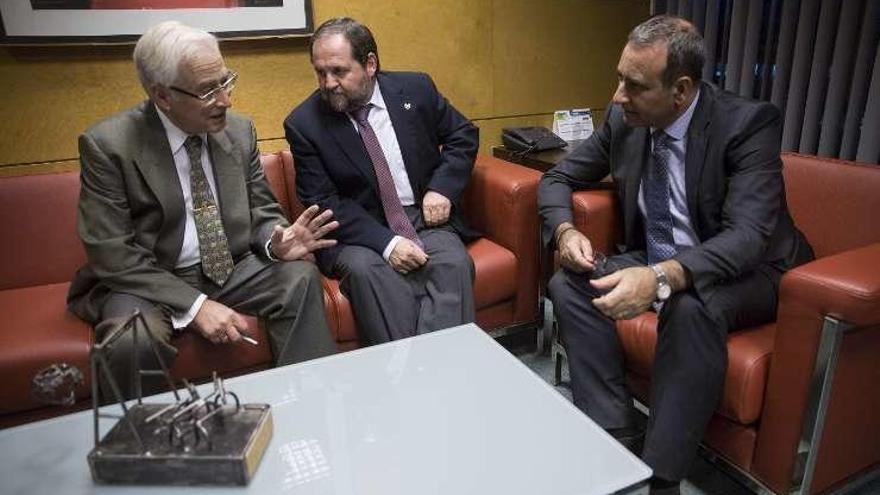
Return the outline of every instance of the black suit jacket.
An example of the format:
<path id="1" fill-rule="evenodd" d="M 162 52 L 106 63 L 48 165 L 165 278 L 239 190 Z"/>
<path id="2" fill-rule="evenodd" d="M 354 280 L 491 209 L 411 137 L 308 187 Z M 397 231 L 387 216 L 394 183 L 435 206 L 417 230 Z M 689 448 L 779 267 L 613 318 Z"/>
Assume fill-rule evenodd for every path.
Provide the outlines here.
<path id="1" fill-rule="evenodd" d="M 339 240 L 337 246 L 316 252 L 317 263 L 324 273 L 330 273 L 340 249 L 346 244 L 365 246 L 381 254 L 395 234 L 388 228 L 382 207 L 374 169 L 363 142 L 346 114 L 334 111 L 322 100 L 317 90 L 289 114 L 284 123 L 285 133 L 295 160 L 298 198 L 306 205 L 316 204 L 332 210 L 341 226 L 330 236 Z M 465 226 L 459 214 L 459 201 L 471 175 L 478 146 L 478 129 L 452 106 L 438 91 L 430 77 L 422 73 L 379 71 L 377 77 L 395 132 L 417 205 L 428 190 L 433 190 L 452 200 L 453 208 L 449 223 L 466 242 L 478 235 Z"/>
<path id="2" fill-rule="evenodd" d="M 717 283 L 733 279 L 763 263 L 785 270 L 812 258 L 812 251 L 802 234 L 795 227 L 787 209 L 780 155 L 781 118 L 778 110 L 770 103 L 747 100 L 704 83 L 687 134 L 687 145 L 685 161 L 685 188 L 689 215 L 700 244 L 679 252 L 675 257 L 690 273 L 697 292 L 703 296 Z M 558 225 L 571 219 L 571 193 L 598 181 L 610 173 L 618 193 L 624 217 L 624 244 L 620 250 L 645 250 L 644 226 L 638 206 L 638 193 L 642 175 L 650 158 L 650 130 L 645 127 L 628 127 L 623 120 L 623 110 L 617 105 L 611 105 L 603 126 L 564 160 L 544 175 L 539 188 L 539 207 L 544 220 L 543 240 L 549 244 Z"/>
<path id="3" fill-rule="evenodd" d="M 78 223 L 79 234 L 85 246 L 88 262 L 74 277 L 68 297 L 68 303 L 72 311 L 88 321 L 97 321 L 105 297 L 112 291 L 132 294 L 179 311 L 189 309 L 199 295 L 198 291 L 172 273 L 183 243 L 185 212 L 184 199 L 166 133 L 153 104 L 147 100 L 141 105 L 112 116 L 90 128 L 80 136 L 81 184 Z M 221 216 L 231 252 L 236 261 L 252 251 L 266 259 L 265 245 L 275 225 L 287 222 L 270 189 L 263 173 L 252 121 L 229 112 L 225 130 L 208 134 L 207 143 L 213 166 Z"/>

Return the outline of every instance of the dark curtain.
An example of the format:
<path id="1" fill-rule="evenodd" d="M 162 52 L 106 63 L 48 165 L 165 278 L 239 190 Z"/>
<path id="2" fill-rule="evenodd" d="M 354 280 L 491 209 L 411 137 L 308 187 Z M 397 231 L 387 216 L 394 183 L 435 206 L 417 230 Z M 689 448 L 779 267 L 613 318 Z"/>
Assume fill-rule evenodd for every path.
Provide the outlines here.
<path id="1" fill-rule="evenodd" d="M 652 0 L 652 12 L 674 14 L 691 20 L 703 34 L 707 45 L 707 63 L 702 77 L 724 89 L 749 97 L 773 102 L 784 114 L 782 150 L 873 163 L 880 162 L 880 7 L 880 0 Z"/>

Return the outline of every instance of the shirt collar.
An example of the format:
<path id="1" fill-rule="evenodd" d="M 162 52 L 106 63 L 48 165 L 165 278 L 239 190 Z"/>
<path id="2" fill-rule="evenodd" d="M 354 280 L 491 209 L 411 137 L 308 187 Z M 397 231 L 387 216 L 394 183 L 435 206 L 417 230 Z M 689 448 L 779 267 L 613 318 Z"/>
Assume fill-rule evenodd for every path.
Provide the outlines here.
<path id="1" fill-rule="evenodd" d="M 697 94 L 685 112 L 681 115 L 671 124 L 664 129 L 664 132 L 674 140 L 682 140 L 685 136 L 692 118 L 698 101 L 700 97 L 700 90 L 698 90 Z M 652 134 L 657 129 L 652 127 L 651 130 Z"/>
<path id="2" fill-rule="evenodd" d="M 176 154 L 183 145 L 185 141 L 190 135 L 185 132 L 175 125 L 161 109 L 154 104 L 156 110 L 165 130 L 172 153 L 172 154 Z M 199 134 L 204 142 L 206 142 L 207 136 L 207 132 Z"/>
<path id="3" fill-rule="evenodd" d="M 385 110 L 387 110 L 387 107 L 381 91 L 379 83 L 377 78 L 374 85 L 373 93 L 369 102 L 369 103 L 378 108 Z"/>

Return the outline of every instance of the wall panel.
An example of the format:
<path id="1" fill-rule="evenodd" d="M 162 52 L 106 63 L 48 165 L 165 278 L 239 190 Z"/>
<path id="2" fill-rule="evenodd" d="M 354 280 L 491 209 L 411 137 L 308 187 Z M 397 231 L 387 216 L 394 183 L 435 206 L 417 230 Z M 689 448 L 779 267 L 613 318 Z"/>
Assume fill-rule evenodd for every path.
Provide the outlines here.
<path id="1" fill-rule="evenodd" d="M 500 141 L 500 127 L 512 125 L 549 125 L 553 109 L 589 106 L 601 110 L 608 102 L 614 87 L 616 62 L 628 30 L 648 15 L 650 0 L 450 0 L 440 3 L 417 0 L 386 0 L 370 2 L 355 0 L 312 0 L 316 23 L 337 15 L 350 15 L 370 25 L 377 37 L 383 69 L 428 71 L 451 102 L 480 126 L 482 152 Z M 0 176 L 75 169 L 77 165 L 77 136 L 88 126 L 106 116 L 136 104 L 144 97 L 130 60 L 132 45 L 93 47 L 0 47 L 0 113 L 5 119 L 0 137 Z M 282 121 L 291 108 L 316 87 L 304 39 L 225 41 L 221 46 L 229 65 L 242 75 L 235 94 L 235 109 L 254 118 L 263 150 L 284 149 Z"/>

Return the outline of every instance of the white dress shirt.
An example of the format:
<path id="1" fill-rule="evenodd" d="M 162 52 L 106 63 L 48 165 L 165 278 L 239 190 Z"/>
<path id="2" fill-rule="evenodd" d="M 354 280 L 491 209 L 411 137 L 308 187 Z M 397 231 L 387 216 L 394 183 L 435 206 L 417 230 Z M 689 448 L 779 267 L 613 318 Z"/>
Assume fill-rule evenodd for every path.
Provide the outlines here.
<path id="1" fill-rule="evenodd" d="M 190 136 L 180 129 L 157 107 L 156 109 L 165 130 L 172 153 L 184 200 L 186 217 L 185 222 L 183 243 L 175 267 L 180 268 L 188 267 L 201 262 L 197 231 L 194 218 L 190 174 L 191 165 L 184 146 L 185 140 Z M 171 317 L 172 324 L 175 329 L 181 329 L 187 326 L 194 318 L 207 298 L 206 294 L 200 294 L 188 311 L 175 313 Z M 203 169 L 219 210 L 219 201 L 213 171 L 213 166 L 207 148 L 207 133 L 201 134 L 203 142 L 201 158 Z"/>

